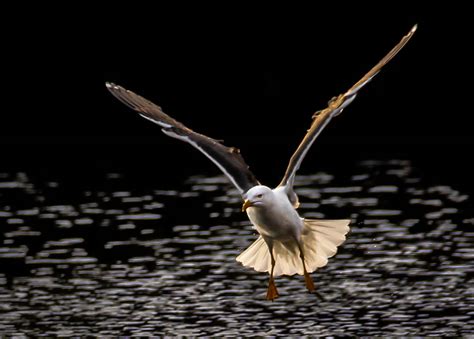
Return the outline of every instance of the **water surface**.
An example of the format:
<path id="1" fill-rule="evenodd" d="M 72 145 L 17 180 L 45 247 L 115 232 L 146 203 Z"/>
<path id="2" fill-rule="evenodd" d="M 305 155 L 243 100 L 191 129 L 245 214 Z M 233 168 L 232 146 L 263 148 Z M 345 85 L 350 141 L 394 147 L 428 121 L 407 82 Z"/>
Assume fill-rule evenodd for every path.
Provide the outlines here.
<path id="1" fill-rule="evenodd" d="M 442 182 L 426 182 L 422 169 L 414 168 L 408 160 L 383 161 L 369 160 L 358 163 L 345 173 L 321 172 L 299 176 L 296 185 L 301 202 L 300 213 L 309 218 L 350 218 L 354 221 L 348 239 L 328 265 L 313 274 L 319 295 L 307 294 L 302 276 L 278 277 L 277 284 L 281 297 L 273 302 L 264 301 L 268 276 L 241 266 L 234 258 L 257 237 L 240 208 L 241 198 L 223 176 L 208 177 L 194 176 L 171 190 L 158 182 L 144 182 L 124 173 L 107 173 L 86 187 L 74 183 L 74 178 L 43 178 L 21 172 L 0 173 L 0 332 L 5 335 L 295 335 L 472 335 L 474 327 L 474 216 L 471 196 Z"/>

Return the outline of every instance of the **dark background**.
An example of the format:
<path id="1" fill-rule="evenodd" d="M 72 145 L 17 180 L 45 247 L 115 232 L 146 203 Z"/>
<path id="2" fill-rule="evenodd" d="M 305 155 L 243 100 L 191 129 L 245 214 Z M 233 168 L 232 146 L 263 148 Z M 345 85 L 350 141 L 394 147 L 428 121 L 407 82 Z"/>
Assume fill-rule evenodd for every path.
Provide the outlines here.
<path id="1" fill-rule="evenodd" d="M 383 7 L 349 8 L 343 3 L 334 3 L 331 8 L 265 5 L 259 8 L 255 6 L 179 5 L 174 8 L 105 5 L 101 8 L 33 8 L 9 13 L 19 18 L 5 26 L 3 73 L 4 104 L 0 118 L 0 145 L 3 154 L 0 168 L 46 172 L 76 173 L 81 179 L 98 170 L 131 170 L 151 175 L 170 175 L 180 181 L 186 174 L 217 173 L 210 162 L 191 148 L 161 134 L 158 127 L 139 117 L 109 94 L 104 85 L 105 81 L 115 82 L 160 104 L 166 112 L 199 132 L 225 141 L 226 145 L 237 146 L 262 182 L 276 184 L 284 171 L 288 160 L 309 126 L 313 112 L 324 107 L 330 98 L 346 90 L 366 72 L 417 23 L 418 31 L 410 43 L 362 92 L 355 102 L 330 124 L 315 144 L 302 169 L 305 173 L 329 166 L 340 167 L 358 158 L 408 158 L 421 164 L 428 175 L 446 177 L 454 184 L 471 189 L 473 135 L 472 130 L 472 53 L 467 50 L 473 38 L 466 10 L 453 4 L 438 7 L 386 2 Z"/>

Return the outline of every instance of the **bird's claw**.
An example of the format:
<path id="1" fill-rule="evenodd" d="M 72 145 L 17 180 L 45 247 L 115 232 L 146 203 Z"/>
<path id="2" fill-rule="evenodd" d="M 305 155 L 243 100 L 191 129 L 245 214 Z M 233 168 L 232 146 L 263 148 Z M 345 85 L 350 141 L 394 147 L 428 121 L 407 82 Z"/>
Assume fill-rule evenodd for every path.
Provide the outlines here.
<path id="1" fill-rule="evenodd" d="M 270 279 L 267 291 L 266 300 L 270 300 L 272 301 L 280 296 L 278 292 L 275 284 L 273 279 Z"/>

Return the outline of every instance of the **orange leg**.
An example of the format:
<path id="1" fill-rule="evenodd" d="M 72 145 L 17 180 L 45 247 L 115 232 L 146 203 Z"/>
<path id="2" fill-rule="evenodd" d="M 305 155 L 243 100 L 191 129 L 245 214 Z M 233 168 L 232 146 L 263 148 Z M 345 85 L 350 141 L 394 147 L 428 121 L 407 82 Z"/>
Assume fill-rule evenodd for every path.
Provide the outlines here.
<path id="1" fill-rule="evenodd" d="M 304 272 L 305 283 L 309 293 L 311 293 L 315 291 L 315 286 L 312 278 L 307 271 L 305 264 L 304 253 L 301 246 L 299 245 L 298 244 L 300 252 L 300 257 L 302 261 Z"/>
<path id="2" fill-rule="evenodd" d="M 269 248 L 271 256 L 271 270 L 267 292 L 266 299 L 272 301 L 279 296 L 274 280 L 273 273 L 274 272 L 275 260 L 273 254 L 272 248 Z"/>

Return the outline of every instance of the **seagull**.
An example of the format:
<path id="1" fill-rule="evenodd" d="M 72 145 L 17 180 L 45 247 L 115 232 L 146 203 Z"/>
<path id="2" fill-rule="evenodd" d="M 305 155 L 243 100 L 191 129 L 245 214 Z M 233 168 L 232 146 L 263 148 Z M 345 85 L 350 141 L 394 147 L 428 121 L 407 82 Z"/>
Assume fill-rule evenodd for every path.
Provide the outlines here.
<path id="1" fill-rule="evenodd" d="M 228 178 L 241 194 L 243 200 L 242 211 L 247 213 L 248 217 L 259 234 L 259 238 L 236 258 L 240 263 L 259 272 L 269 272 L 269 278 L 266 299 L 272 301 L 279 296 L 274 277 L 282 275 L 303 275 L 308 292 L 315 292 L 315 286 L 310 273 L 326 265 L 329 258 L 336 254 L 338 246 L 345 241 L 351 220 L 321 220 L 302 218 L 297 211 L 299 204 L 297 195 L 294 189 L 295 175 L 312 144 L 331 119 L 339 115 L 356 97 L 359 91 L 401 50 L 412 37 L 417 29 L 416 24 L 388 54 L 346 92 L 330 100 L 327 107 L 313 114 L 311 126 L 291 158 L 283 178 L 278 186 L 273 189 L 260 183 L 249 169 L 237 148 L 224 146 L 222 142 L 195 132 L 163 112 L 159 106 L 127 89 L 112 83 L 106 83 L 107 89 L 120 101 L 137 112 L 143 117 L 159 125 L 164 134 L 188 143 L 200 151 L 214 163 Z"/>

